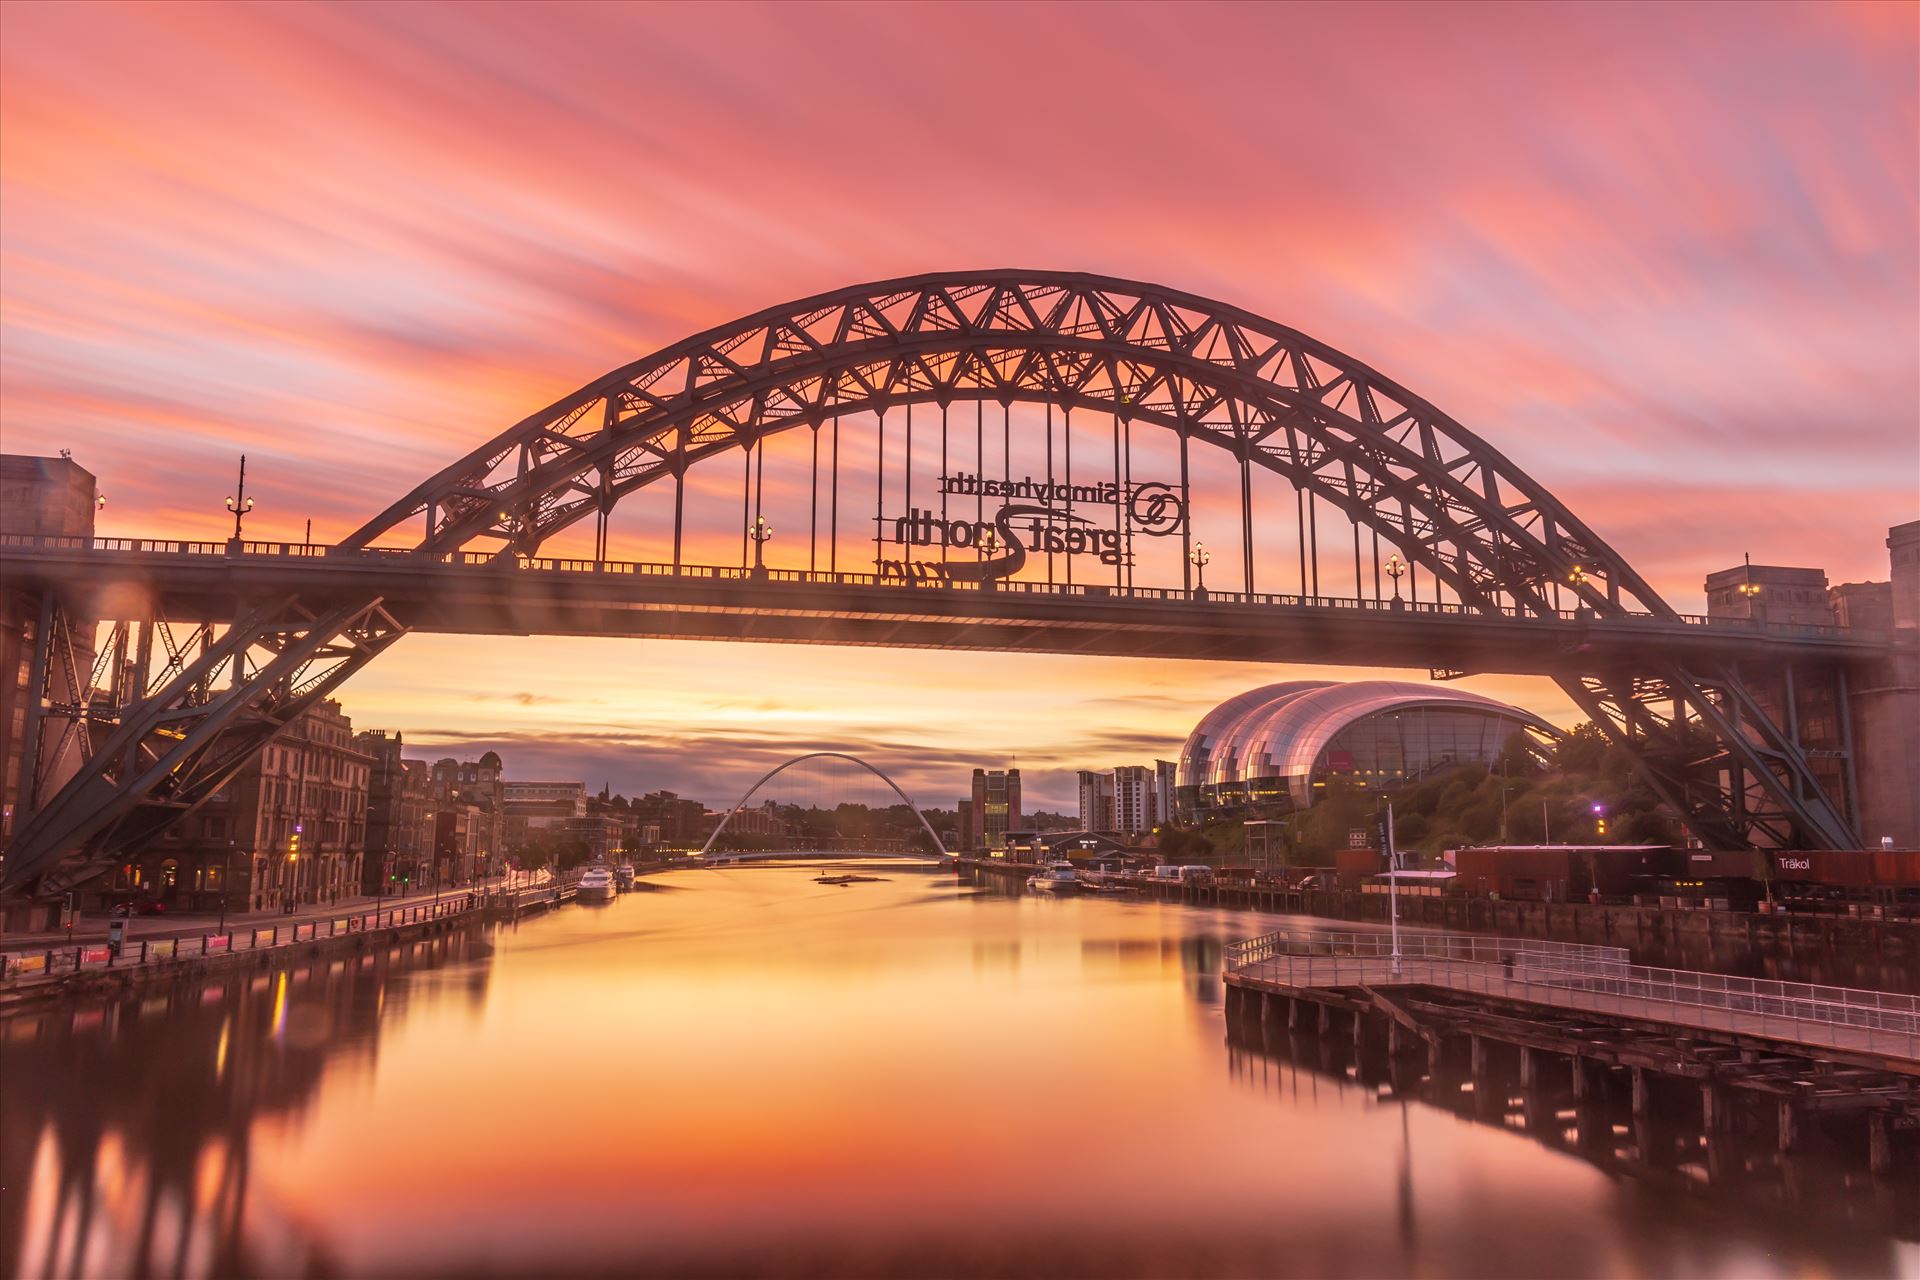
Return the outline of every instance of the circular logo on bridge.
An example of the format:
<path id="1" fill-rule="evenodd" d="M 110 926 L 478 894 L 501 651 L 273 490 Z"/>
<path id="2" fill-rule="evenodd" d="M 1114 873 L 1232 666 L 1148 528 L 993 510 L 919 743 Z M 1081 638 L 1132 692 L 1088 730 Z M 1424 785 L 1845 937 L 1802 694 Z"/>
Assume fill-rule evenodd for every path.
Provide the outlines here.
<path id="1" fill-rule="evenodd" d="M 1135 487 L 1129 500 L 1128 510 L 1131 521 L 1142 532 L 1156 537 L 1171 534 L 1181 529 L 1185 519 L 1185 505 L 1180 496 L 1170 485 L 1154 482 L 1140 484 Z"/>

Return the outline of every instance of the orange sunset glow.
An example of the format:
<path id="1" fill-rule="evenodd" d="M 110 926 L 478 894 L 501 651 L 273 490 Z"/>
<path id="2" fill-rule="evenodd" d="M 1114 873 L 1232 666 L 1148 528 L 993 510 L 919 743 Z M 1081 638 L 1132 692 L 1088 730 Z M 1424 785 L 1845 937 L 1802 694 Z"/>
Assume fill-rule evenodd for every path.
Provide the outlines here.
<path id="1" fill-rule="evenodd" d="M 16 5 L 0 12 L 0 425 L 9 453 L 71 452 L 107 493 L 102 535 L 224 538 L 236 456 L 248 454 L 249 537 L 336 540 L 463 452 L 603 372 L 756 309 L 854 282 L 935 270 L 1019 265 L 1157 281 L 1277 318 L 1388 374 L 1488 440 L 1590 522 L 1679 610 L 1699 612 L 1704 574 L 1741 561 L 1822 566 L 1834 583 L 1884 575 L 1884 530 L 1917 514 L 1916 22 L 1910 5 L 1438 8 L 1115 7 L 786 6 Z M 1298 674 L 1362 679 L 1379 671 L 682 642 L 411 636 L 342 692 L 355 725 L 402 730 L 424 752 L 501 751 L 516 776 L 580 777 L 630 792 L 666 785 L 718 805 L 763 768 L 800 750 L 846 748 L 884 760 L 922 804 L 951 805 L 972 766 L 1019 758 L 1033 806 L 1071 807 L 1073 769 L 1170 756 L 1201 711 L 1241 688 Z M 1549 681 L 1485 676 L 1464 683 L 1566 724 L 1582 717 Z M 738 563 L 739 529 L 718 516 L 691 531 L 688 559 Z M 689 487 L 737 508 L 737 474 L 719 463 Z M 780 514 L 771 562 L 804 550 L 804 518 Z M 657 557 L 636 511 L 625 554 Z"/>

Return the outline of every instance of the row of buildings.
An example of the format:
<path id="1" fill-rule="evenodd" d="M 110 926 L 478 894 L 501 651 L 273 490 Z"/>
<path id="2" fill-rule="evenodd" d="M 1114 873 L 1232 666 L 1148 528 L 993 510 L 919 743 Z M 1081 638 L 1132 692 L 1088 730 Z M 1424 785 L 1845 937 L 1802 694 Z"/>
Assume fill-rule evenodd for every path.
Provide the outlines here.
<path id="1" fill-rule="evenodd" d="M 356 733 L 338 702 L 326 701 L 296 721 L 212 800 L 123 865 L 95 889 L 104 900 L 153 897 L 181 910 L 259 910 L 469 883 L 510 867 L 603 860 L 621 853 L 696 846 L 718 819 L 700 804 L 663 790 L 630 801 L 589 793 L 581 781 L 507 781 L 501 757 L 491 750 L 472 760 L 407 758 L 403 736 L 375 729 Z M 760 815 L 751 812 L 735 818 L 735 825 L 751 829 Z"/>
<path id="2" fill-rule="evenodd" d="M 503 866 L 506 788 L 500 756 L 490 751 L 474 761 L 406 759 L 401 735 L 376 730 L 356 732 L 340 703 L 328 699 L 295 720 L 204 805 L 172 826 L 87 891 L 104 902 L 128 898 L 155 899 L 177 910 L 258 911 L 470 882 Z"/>

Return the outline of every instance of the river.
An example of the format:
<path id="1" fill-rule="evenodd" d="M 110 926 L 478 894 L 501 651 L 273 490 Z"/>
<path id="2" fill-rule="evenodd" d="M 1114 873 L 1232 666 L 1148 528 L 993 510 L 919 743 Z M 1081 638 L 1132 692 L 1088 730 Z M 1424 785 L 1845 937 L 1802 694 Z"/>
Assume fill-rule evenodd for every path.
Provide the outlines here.
<path id="1" fill-rule="evenodd" d="M 898 863 L 863 865 L 876 882 L 817 885 L 818 866 L 771 866 L 658 875 L 643 892 L 378 954 L 195 983 L 116 1002 L 12 1019 L 1 1027 L 0 1275 L 202 1274 L 349 1276 L 741 1275 L 746 1276 L 1614 1276 L 1920 1275 L 1920 1246 L 1889 1236 L 1885 1217 L 1819 1199 L 1819 1178 L 1786 1168 L 1737 1194 L 1554 1149 L 1497 1118 L 1487 1124 L 1362 1083 L 1336 1066 L 1228 1045 L 1219 975 L 1223 943 L 1274 926 L 1277 918 L 1142 902 L 1021 896 Z"/>

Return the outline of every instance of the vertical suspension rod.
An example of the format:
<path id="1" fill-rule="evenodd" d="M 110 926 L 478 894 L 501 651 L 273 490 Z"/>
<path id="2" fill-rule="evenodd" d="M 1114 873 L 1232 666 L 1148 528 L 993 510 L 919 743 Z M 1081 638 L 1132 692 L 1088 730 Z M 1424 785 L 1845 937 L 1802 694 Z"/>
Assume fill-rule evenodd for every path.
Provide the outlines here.
<path id="1" fill-rule="evenodd" d="M 829 574 L 837 574 L 838 449 L 839 441 L 840 416 L 836 408 L 832 421 L 830 471 L 830 522 L 829 545 Z"/>

